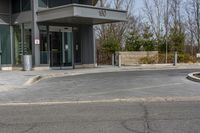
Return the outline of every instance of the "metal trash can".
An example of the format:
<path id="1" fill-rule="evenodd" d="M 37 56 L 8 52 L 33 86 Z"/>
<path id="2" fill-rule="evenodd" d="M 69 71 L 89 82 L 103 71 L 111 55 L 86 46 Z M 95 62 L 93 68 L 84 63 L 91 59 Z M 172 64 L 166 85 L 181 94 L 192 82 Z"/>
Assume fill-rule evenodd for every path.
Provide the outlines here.
<path id="1" fill-rule="evenodd" d="M 24 55 L 23 57 L 24 67 L 24 71 L 31 71 L 32 69 L 32 55 Z"/>

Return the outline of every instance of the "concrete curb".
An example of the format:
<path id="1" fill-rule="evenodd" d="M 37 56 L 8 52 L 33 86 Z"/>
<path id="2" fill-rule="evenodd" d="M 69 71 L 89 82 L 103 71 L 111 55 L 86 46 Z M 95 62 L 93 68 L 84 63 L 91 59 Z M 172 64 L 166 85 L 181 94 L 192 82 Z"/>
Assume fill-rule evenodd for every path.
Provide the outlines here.
<path id="1" fill-rule="evenodd" d="M 50 74 L 45 76 L 41 76 L 39 77 L 41 78 L 37 79 L 37 76 L 32 78 L 36 78 L 38 81 L 35 81 L 29 84 L 28 82 L 28 86 L 29 85 L 33 84 L 35 82 L 39 82 L 39 81 L 47 79 L 52 78 L 62 77 L 69 76 L 75 76 L 89 74 L 93 74 L 106 73 L 119 72 L 123 72 L 128 71 L 126 72 L 135 71 L 144 71 L 159 70 L 157 71 L 162 70 L 174 70 L 178 69 L 176 70 L 187 69 L 185 68 L 177 68 L 173 66 L 172 67 L 162 68 L 132 68 L 122 67 L 118 69 L 106 70 L 94 71 L 90 71 L 86 72 L 88 71 L 82 72 L 83 71 L 78 72 L 66 73 L 62 73 Z M 28 80 L 27 82 L 24 84 L 27 84 Z"/>
<path id="2" fill-rule="evenodd" d="M 87 74 L 94 74 L 103 73 L 116 72 L 133 71 L 143 71 L 160 70 L 169 70 L 188 69 L 188 67 L 180 67 L 174 66 L 170 64 L 166 65 L 169 67 L 156 67 L 159 66 L 167 66 L 164 64 L 165 65 L 161 64 L 156 64 L 156 65 L 149 67 L 144 67 L 146 68 L 140 67 L 116 67 L 113 69 L 109 69 L 109 68 L 105 70 L 100 70 L 96 69 L 96 71 L 89 71 L 85 70 L 87 71 L 83 71 L 68 73 L 54 73 L 43 76 L 39 75 L 36 76 L 31 78 L 22 85 L 29 86 L 42 80 L 48 79 L 51 78 L 61 77 L 70 76 L 75 76 Z M 196 68 L 195 66 L 194 69 Z M 191 70 L 191 67 L 190 68 Z"/>
<path id="3" fill-rule="evenodd" d="M 200 72 L 195 72 L 193 73 L 188 74 L 187 79 L 188 79 L 195 82 L 199 82 L 200 84 L 200 78 L 199 78 L 193 75 L 198 74 L 200 73 Z"/>
<path id="4" fill-rule="evenodd" d="M 41 80 L 42 80 L 43 77 L 39 75 L 35 76 L 27 80 L 24 84 L 24 86 L 29 86 Z"/>

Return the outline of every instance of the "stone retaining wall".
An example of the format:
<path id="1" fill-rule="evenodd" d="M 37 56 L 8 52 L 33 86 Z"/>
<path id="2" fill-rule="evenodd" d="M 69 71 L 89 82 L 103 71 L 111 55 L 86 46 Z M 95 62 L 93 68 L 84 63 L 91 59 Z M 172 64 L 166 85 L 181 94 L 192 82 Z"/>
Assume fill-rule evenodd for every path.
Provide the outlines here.
<path id="1" fill-rule="evenodd" d="M 151 57 L 158 56 L 158 51 L 136 51 L 132 52 L 116 52 L 116 64 L 119 65 L 120 65 L 120 61 L 121 63 L 121 65 L 124 66 L 128 66 L 140 64 L 140 59 L 146 57 Z M 119 58 L 120 56 L 121 60 Z"/>

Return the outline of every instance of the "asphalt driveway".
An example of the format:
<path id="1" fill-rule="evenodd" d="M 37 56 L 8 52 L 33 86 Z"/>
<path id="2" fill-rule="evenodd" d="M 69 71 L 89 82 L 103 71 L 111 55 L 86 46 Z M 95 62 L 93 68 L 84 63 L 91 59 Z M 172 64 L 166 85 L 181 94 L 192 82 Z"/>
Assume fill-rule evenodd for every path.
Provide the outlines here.
<path id="1" fill-rule="evenodd" d="M 199 118 L 200 102 L 176 102 L 162 103 L 115 103 L 71 104 L 67 104 L 42 106 L 38 105 L 22 106 L 0 106 L 0 132 L 3 133 L 199 133 L 200 131 L 200 116 Z"/>
<path id="2" fill-rule="evenodd" d="M 89 74 L 74 76 L 61 77 L 44 80 L 30 87 L 23 88 L 11 91 L 5 92 L 0 93 L 0 103 L 5 103 L 21 102 L 25 103 L 40 102 L 53 102 L 76 101 L 87 101 L 117 99 L 131 98 L 153 97 L 191 97 L 200 96 L 200 84 L 190 81 L 186 77 L 189 72 L 200 71 L 192 69 L 194 70 L 159 70 L 137 71 L 119 72 L 103 73 L 93 74 Z"/>

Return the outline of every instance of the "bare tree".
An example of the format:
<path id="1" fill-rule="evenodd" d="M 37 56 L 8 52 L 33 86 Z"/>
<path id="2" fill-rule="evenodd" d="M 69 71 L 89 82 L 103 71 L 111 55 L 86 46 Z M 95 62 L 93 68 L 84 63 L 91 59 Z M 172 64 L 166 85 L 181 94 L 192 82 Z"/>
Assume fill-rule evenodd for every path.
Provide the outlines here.
<path id="1" fill-rule="evenodd" d="M 181 18 L 183 18 L 181 12 L 182 4 L 183 0 L 171 0 L 170 3 L 171 1 L 170 6 L 171 7 L 170 11 L 172 18 L 172 25 L 177 29 L 182 28 L 183 19 Z"/>
<path id="2" fill-rule="evenodd" d="M 147 17 L 147 21 L 148 21 L 157 39 L 161 39 L 160 38 L 162 35 L 163 30 L 162 28 L 163 20 L 164 12 L 163 8 L 165 3 L 163 0 L 144 0 L 144 11 Z"/>
<path id="3" fill-rule="evenodd" d="M 186 12 L 186 16 L 187 14 L 186 19 L 186 26 L 187 30 L 186 32 L 187 36 L 186 40 L 187 38 L 187 46 L 189 43 L 190 47 L 190 51 L 192 55 L 194 55 L 194 51 L 193 48 L 195 44 L 195 25 L 193 11 L 193 7 L 191 3 L 192 2 L 186 2 L 185 10 Z"/>
<path id="4" fill-rule="evenodd" d="M 196 54 L 193 52 L 193 48 L 197 46 L 196 45 L 198 46 L 198 52 L 200 52 L 200 0 L 190 0 L 192 1 L 187 1 L 186 4 L 186 13 L 187 17 L 186 21 L 187 27 L 187 32 L 190 38 L 189 37 L 190 42 L 189 40 L 190 45 L 192 45 L 192 50 L 191 48 L 192 54 Z"/>
<path id="5" fill-rule="evenodd" d="M 124 46 L 125 38 L 126 34 L 128 30 L 131 26 L 133 22 L 132 21 L 133 15 L 132 13 L 134 0 L 100 0 L 98 4 L 102 7 L 107 7 L 116 9 L 121 10 L 126 10 L 128 11 L 127 16 L 128 22 L 114 23 L 101 25 L 96 27 L 96 31 L 99 39 L 102 40 L 103 40 L 107 37 L 108 37 L 110 33 L 114 34 L 115 37 L 121 42 L 122 46 Z"/>
<path id="6" fill-rule="evenodd" d="M 166 52 L 165 59 L 165 63 L 168 63 L 168 42 L 169 28 L 169 23 L 170 15 L 169 11 L 170 11 L 169 7 L 170 5 L 169 0 L 166 0 L 166 3 L 164 5 L 164 21 L 165 35 L 164 34 L 166 48 L 165 49 L 165 54 Z"/>
<path id="7" fill-rule="evenodd" d="M 192 1 L 193 3 L 193 8 L 195 16 L 195 22 L 196 26 L 195 27 L 196 31 L 195 32 L 195 36 L 197 41 L 198 47 L 198 52 L 200 52 L 200 0 L 194 0 Z"/>
<path id="8" fill-rule="evenodd" d="M 144 0 L 144 10 L 146 17 L 147 15 L 147 20 L 149 23 L 153 32 L 154 33 L 157 40 L 161 41 L 165 41 L 166 48 L 166 62 L 167 64 L 168 48 L 168 37 L 169 33 L 170 17 L 170 1 L 168 0 Z"/>

